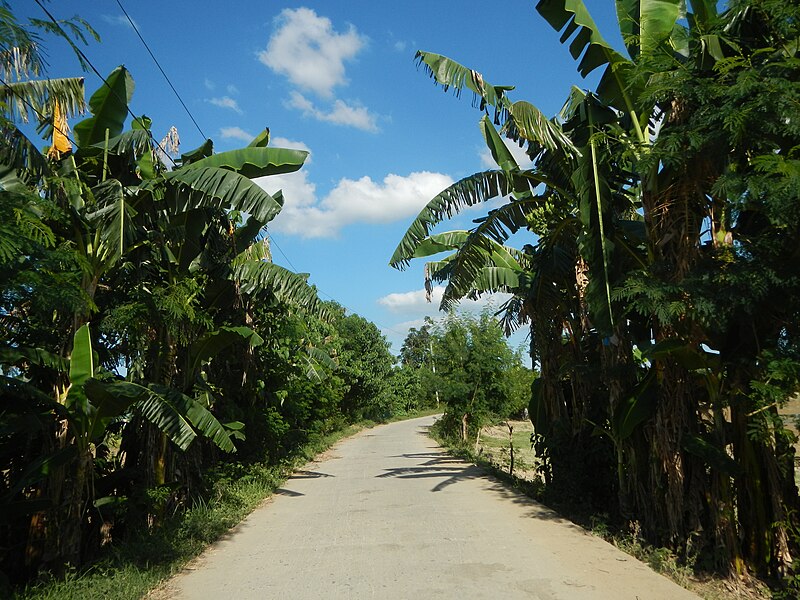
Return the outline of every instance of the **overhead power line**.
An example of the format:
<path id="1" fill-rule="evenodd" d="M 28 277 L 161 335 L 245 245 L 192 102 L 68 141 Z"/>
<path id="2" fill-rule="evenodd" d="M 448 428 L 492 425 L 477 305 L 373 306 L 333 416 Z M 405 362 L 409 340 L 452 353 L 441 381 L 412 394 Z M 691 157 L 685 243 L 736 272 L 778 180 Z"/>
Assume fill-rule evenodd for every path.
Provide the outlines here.
<path id="1" fill-rule="evenodd" d="M 91 69 L 95 74 L 111 92 L 121 104 L 125 105 L 127 113 L 136 121 L 139 122 L 148 133 L 151 140 L 174 165 L 176 164 L 174 160 L 154 137 L 151 131 L 145 127 L 140 117 L 134 114 L 128 105 L 127 101 L 120 98 L 115 89 L 110 85 L 106 79 L 93 64 L 82 50 L 77 46 L 63 29 L 58 21 L 42 3 L 41 0 L 35 0 L 36 3 L 45 14 L 56 27 L 64 39 L 69 43 L 72 48 Z"/>
<path id="2" fill-rule="evenodd" d="M 119 0 L 115 0 L 133 29 L 170 87 L 180 103 L 199 132 L 204 139 L 208 139 L 202 130 L 180 95 L 174 86 L 140 32 L 138 28 Z"/>

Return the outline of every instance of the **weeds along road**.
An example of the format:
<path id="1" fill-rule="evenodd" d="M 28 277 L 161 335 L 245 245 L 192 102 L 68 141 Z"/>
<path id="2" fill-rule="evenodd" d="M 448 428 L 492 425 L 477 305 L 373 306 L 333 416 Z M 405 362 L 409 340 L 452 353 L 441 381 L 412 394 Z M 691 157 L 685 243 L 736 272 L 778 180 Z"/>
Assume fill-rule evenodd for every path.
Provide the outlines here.
<path id="1" fill-rule="evenodd" d="M 369 429 L 335 446 L 325 459 L 297 472 L 275 496 L 162 589 L 159 597 L 194 599 L 387 599 L 476 598 L 676 600 L 698 598 L 615 548 L 483 474 L 479 468 L 448 456 L 425 434 L 434 417 L 427 417 Z"/>

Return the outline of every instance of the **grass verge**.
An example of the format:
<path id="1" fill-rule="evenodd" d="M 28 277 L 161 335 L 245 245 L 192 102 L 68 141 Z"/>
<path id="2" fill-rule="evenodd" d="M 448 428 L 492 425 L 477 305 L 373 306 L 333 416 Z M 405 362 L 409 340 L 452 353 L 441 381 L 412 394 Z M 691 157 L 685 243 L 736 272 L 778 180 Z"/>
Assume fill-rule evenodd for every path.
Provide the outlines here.
<path id="1" fill-rule="evenodd" d="M 112 546 L 103 557 L 85 570 L 68 572 L 64 578 L 44 578 L 15 593 L 12 598 L 19 600 L 77 600 L 111 598 L 118 600 L 133 600 L 141 598 L 165 579 L 180 571 L 184 565 L 240 522 L 286 481 L 293 471 L 310 461 L 342 439 L 376 425 L 374 421 L 364 421 L 324 436 L 318 436 L 296 451 L 292 457 L 277 465 L 231 463 L 209 473 L 211 493 L 205 500 L 195 502 L 191 508 L 170 518 L 158 529 L 150 533 L 130 538 Z M 437 414 L 436 409 L 399 415 L 388 420 L 391 422 Z"/>

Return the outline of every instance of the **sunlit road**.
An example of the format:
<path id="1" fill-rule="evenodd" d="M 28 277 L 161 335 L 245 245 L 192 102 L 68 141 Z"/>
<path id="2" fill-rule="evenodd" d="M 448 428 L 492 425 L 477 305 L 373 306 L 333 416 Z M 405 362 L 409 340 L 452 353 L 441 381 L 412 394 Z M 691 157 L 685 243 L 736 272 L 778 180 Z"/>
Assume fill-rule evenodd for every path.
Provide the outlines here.
<path id="1" fill-rule="evenodd" d="M 481 469 L 448 456 L 424 434 L 434 418 L 422 418 L 367 430 L 337 445 L 326 460 L 307 466 L 288 481 L 278 494 L 171 582 L 161 596 L 189 599 L 355 599 L 366 598 L 423 600 L 441 598 L 671 600 L 698 598 L 606 543 L 483 474 Z"/>

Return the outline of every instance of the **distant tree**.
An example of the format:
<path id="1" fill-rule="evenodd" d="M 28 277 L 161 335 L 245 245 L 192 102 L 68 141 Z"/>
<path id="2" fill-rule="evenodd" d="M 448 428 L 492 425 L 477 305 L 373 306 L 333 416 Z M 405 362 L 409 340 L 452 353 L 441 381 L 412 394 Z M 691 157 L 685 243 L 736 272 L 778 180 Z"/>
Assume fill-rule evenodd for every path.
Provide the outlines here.
<path id="1" fill-rule="evenodd" d="M 338 376 L 342 378 L 346 387 L 342 404 L 343 413 L 355 419 L 361 418 L 384 419 L 392 413 L 392 400 L 389 393 L 389 380 L 395 359 L 389 350 L 389 344 L 376 325 L 356 314 L 339 317 L 334 324 L 340 339 L 341 345 Z"/>
<path id="2" fill-rule="evenodd" d="M 435 356 L 436 374 L 433 378 L 436 383 L 446 407 L 442 427 L 446 435 L 458 435 L 462 441 L 468 441 L 493 414 L 507 416 L 512 405 L 511 398 L 512 387 L 509 375 L 514 367 L 520 365 L 520 358 L 506 343 L 502 329 L 495 319 L 486 313 L 478 317 L 450 314 L 434 331 L 433 351 Z"/>

